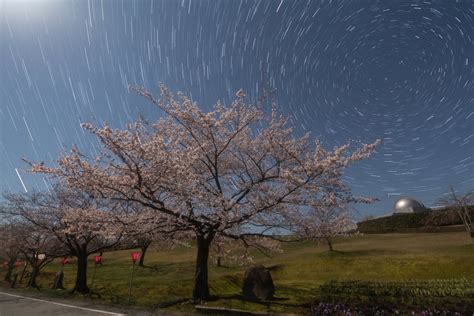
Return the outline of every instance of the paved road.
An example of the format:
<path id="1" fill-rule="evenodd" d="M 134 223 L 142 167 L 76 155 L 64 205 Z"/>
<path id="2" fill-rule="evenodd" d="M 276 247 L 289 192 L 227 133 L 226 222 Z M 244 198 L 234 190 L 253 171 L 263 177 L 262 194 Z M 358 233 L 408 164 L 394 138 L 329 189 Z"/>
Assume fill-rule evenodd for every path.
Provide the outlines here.
<path id="1" fill-rule="evenodd" d="M 43 316 L 56 315 L 79 316 L 102 316 L 113 315 L 117 316 L 122 315 L 128 315 L 120 313 L 93 308 L 83 307 L 60 302 L 55 302 L 37 298 L 27 297 L 11 293 L 0 292 L 0 316 Z"/>

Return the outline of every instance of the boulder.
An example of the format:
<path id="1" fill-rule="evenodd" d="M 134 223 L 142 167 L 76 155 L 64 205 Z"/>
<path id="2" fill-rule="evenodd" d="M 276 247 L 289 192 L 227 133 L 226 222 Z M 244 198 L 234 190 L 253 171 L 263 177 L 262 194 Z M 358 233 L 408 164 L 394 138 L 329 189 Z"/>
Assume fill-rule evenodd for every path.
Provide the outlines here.
<path id="1" fill-rule="evenodd" d="M 263 265 L 258 265 L 250 268 L 245 271 L 243 286 L 242 290 L 244 297 L 251 299 L 267 300 L 272 299 L 274 294 L 275 290 L 272 278 L 270 273 Z"/>

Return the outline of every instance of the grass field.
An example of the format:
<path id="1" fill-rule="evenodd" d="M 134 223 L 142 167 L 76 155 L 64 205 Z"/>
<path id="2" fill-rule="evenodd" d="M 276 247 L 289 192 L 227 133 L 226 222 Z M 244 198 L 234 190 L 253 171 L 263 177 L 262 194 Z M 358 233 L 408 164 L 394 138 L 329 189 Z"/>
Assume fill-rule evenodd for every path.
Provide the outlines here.
<path id="1" fill-rule="evenodd" d="M 335 252 L 329 253 L 326 248 L 309 242 L 288 244 L 284 245 L 284 252 L 276 254 L 271 258 L 256 256 L 256 262 L 268 266 L 279 265 L 272 273 L 276 289 L 276 301 L 267 304 L 247 302 L 237 298 L 241 291 L 243 275 L 246 266 L 235 266 L 217 268 L 210 263 L 210 272 L 209 281 L 212 294 L 227 297 L 208 303 L 209 306 L 219 306 L 265 312 L 307 312 L 307 308 L 299 305 L 317 302 L 324 295 L 320 291 L 320 287 L 324 282 L 332 280 L 356 280 L 384 282 L 396 281 L 465 278 L 471 281 L 474 279 L 474 247 L 465 233 L 432 233 L 430 234 L 406 234 L 364 235 L 338 240 L 334 243 Z M 162 251 L 150 250 L 145 259 L 146 268 L 136 268 L 132 296 L 132 304 L 148 307 L 164 302 L 191 296 L 193 281 L 195 248 L 179 248 L 171 251 Z M 98 266 L 96 279 L 93 286 L 93 291 L 98 293 L 105 302 L 120 304 L 126 304 L 129 278 L 131 267 L 130 251 L 117 251 L 103 254 L 103 266 Z M 49 290 L 54 278 L 54 274 L 60 267 L 56 261 L 45 268 L 38 279 L 42 291 L 52 295 L 68 296 L 67 291 L 57 291 Z M 75 265 L 70 265 L 65 268 L 65 286 L 70 289 L 73 285 L 75 274 Z M 169 310 L 193 312 L 195 306 L 189 302 L 169 307 Z M 92 278 L 93 266 L 91 257 L 88 276 Z"/>

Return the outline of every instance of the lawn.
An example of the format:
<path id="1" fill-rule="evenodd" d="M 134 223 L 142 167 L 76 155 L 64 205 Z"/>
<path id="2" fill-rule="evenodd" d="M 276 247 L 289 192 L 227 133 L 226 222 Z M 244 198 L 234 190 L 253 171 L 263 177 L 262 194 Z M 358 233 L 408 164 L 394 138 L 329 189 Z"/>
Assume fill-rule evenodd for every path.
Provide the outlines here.
<path id="1" fill-rule="evenodd" d="M 363 235 L 334 241 L 335 252 L 329 253 L 325 247 L 308 242 L 284 244 L 284 251 L 269 258 L 259 255 L 255 255 L 255 262 L 267 266 L 275 266 L 271 273 L 276 287 L 276 300 L 266 304 L 242 301 L 240 297 L 243 276 L 246 266 L 233 265 L 219 268 L 210 263 L 209 279 L 211 294 L 219 295 L 221 299 L 207 303 L 208 306 L 218 306 L 264 312 L 308 312 L 307 305 L 318 301 L 326 295 L 320 291 L 320 285 L 332 280 L 343 281 L 403 282 L 411 280 L 454 279 L 467 279 L 471 284 L 474 280 L 474 247 L 465 233 L 448 233 Z M 190 297 L 192 292 L 195 249 L 183 247 L 168 251 L 151 250 L 147 253 L 145 263 L 147 268 L 136 268 L 132 296 L 132 304 L 150 308 L 164 302 Z M 103 253 L 103 266 L 98 266 L 93 291 L 100 294 L 100 299 L 107 303 L 126 304 L 129 278 L 132 266 L 130 257 L 131 250 Z M 48 290 L 52 285 L 54 274 L 60 267 L 57 261 L 45 267 L 38 279 L 42 291 L 50 295 L 68 296 L 67 292 Z M 73 264 L 65 267 L 65 286 L 69 289 L 73 287 L 75 268 Z M 194 305 L 188 302 L 166 307 L 170 310 L 190 312 L 194 311 Z M 92 278 L 93 266 L 91 257 L 88 276 Z M 91 299 L 100 300 L 96 294 Z"/>

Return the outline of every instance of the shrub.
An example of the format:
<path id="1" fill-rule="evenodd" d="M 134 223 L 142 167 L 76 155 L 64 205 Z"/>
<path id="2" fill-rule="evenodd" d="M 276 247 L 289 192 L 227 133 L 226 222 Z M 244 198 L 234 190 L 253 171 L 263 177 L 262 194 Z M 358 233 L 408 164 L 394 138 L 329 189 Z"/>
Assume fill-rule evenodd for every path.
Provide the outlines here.
<path id="1" fill-rule="evenodd" d="M 457 225 L 462 225 L 462 221 L 456 211 L 452 208 L 445 208 L 436 210 L 414 213 L 400 214 L 389 216 L 370 219 L 362 221 L 357 224 L 359 232 L 368 234 L 387 233 L 429 232 L 450 231 L 463 231 L 462 226 L 454 226 Z M 471 218 L 474 218 L 474 206 L 470 206 Z"/>
<path id="2" fill-rule="evenodd" d="M 358 228 L 361 233 L 396 233 L 401 228 L 416 228 L 424 226 L 423 224 L 423 220 L 429 213 L 427 210 L 426 212 L 405 214 L 398 214 L 393 216 L 381 217 L 357 223 Z"/>

